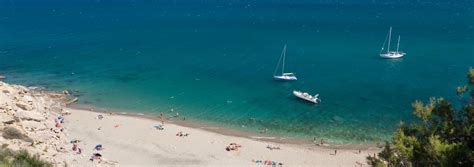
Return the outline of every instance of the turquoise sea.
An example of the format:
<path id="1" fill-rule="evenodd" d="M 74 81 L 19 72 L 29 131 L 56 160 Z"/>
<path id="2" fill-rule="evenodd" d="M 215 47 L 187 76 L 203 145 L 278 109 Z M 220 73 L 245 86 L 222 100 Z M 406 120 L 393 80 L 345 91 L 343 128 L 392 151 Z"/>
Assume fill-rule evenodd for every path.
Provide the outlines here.
<path id="1" fill-rule="evenodd" d="M 80 103 L 105 108 L 155 114 L 162 112 L 172 115 L 171 109 L 188 119 L 254 132 L 266 127 L 273 135 L 309 138 L 321 136 L 334 143 L 347 143 L 376 142 L 388 139 L 400 121 L 410 122 L 414 120 L 411 110 L 411 103 L 417 99 L 425 100 L 433 96 L 442 96 L 456 101 L 455 87 L 464 84 L 467 70 L 474 65 L 474 2 L 459 0 L 388 1 L 368 0 L 131 0 L 127 1 L 103 0 L 41 0 L 0 0 L 0 75 L 7 75 L 7 82 L 35 86 L 43 86 L 51 90 L 71 89 L 80 99 Z M 401 50 L 408 53 L 404 58 L 396 60 L 385 60 L 377 57 L 390 25 L 395 35 L 401 35 Z M 276 82 L 272 80 L 272 75 L 284 44 L 288 44 L 287 69 L 297 74 L 299 80 L 295 82 Z M 291 92 L 295 89 L 319 94 L 323 102 L 319 105 L 313 105 L 296 99 Z"/>

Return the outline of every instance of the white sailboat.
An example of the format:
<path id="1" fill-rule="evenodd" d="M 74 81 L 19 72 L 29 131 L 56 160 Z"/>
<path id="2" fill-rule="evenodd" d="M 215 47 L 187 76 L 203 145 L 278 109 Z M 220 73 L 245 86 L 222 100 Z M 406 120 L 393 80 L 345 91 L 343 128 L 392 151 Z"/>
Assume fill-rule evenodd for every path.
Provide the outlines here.
<path id="1" fill-rule="evenodd" d="M 301 99 L 317 104 L 321 102 L 321 99 L 319 98 L 319 94 L 317 94 L 313 96 L 305 92 L 298 91 L 294 90 L 293 93 L 295 96 Z"/>
<path id="2" fill-rule="evenodd" d="M 387 37 L 385 40 L 380 53 L 380 57 L 390 59 L 394 59 L 403 57 L 403 56 L 407 54 L 399 50 L 400 38 L 400 36 L 398 36 L 397 50 L 395 51 L 390 51 L 390 47 L 392 31 L 392 27 L 391 26 L 388 35 L 388 42 L 387 51 L 385 54 L 384 51 L 383 53 L 385 44 L 387 41 Z"/>
<path id="3" fill-rule="evenodd" d="M 285 44 L 281 55 L 275 70 L 273 77 L 275 80 L 288 81 L 292 81 L 297 80 L 297 78 L 294 73 L 286 73 L 284 72 L 285 68 L 286 49 L 286 44 Z M 279 75 L 277 74 L 280 64 L 282 64 L 281 74 Z"/>

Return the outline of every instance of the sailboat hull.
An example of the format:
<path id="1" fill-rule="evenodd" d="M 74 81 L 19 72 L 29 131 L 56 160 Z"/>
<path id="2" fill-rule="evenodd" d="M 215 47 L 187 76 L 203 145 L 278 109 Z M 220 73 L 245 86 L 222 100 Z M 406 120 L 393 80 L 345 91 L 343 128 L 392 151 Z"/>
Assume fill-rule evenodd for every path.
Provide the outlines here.
<path id="1" fill-rule="evenodd" d="M 293 81 L 297 80 L 296 76 L 273 76 L 274 81 L 275 80 L 282 81 Z"/>
<path id="2" fill-rule="evenodd" d="M 380 54 L 380 57 L 387 59 L 395 59 L 400 58 L 406 55 L 404 54 L 406 53 L 400 52 L 389 52 L 391 53 L 386 53 Z"/>

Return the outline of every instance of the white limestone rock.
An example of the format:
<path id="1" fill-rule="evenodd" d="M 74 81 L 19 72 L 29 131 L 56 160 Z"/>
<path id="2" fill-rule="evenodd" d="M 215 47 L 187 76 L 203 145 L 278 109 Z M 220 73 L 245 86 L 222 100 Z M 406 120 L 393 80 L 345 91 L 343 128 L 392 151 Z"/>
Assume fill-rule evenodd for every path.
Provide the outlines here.
<path id="1" fill-rule="evenodd" d="M 17 113 L 16 111 L 15 117 L 16 117 L 22 120 L 29 120 L 38 121 L 36 122 L 44 121 L 45 119 L 45 117 L 39 113 L 32 111 L 18 111 Z"/>

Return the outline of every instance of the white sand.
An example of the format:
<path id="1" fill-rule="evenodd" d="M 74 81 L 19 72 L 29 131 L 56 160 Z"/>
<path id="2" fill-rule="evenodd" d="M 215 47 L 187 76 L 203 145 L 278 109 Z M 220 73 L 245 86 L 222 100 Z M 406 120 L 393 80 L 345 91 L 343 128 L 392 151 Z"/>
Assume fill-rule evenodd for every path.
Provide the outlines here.
<path id="1" fill-rule="evenodd" d="M 191 165 L 204 166 L 265 166 L 251 161 L 254 160 L 270 160 L 280 162 L 287 166 L 359 166 L 356 162 L 361 162 L 366 166 L 366 156 L 379 152 L 379 149 L 364 149 L 360 155 L 357 150 L 338 150 L 337 155 L 333 155 L 334 149 L 312 146 L 311 148 L 297 145 L 271 143 L 262 141 L 258 141 L 246 138 L 223 135 L 199 129 L 195 129 L 167 123 L 165 122 L 164 130 L 157 130 L 153 126 L 161 123 L 155 120 L 119 115 L 102 114 L 105 118 L 101 120 L 96 118 L 99 113 L 74 109 L 66 109 L 73 114 L 66 116 L 65 126 L 68 138 L 82 140 L 79 145 L 83 150 L 82 156 L 70 152 L 66 155 L 70 165 L 77 166 L 105 165 L 115 163 L 119 166 L 187 166 Z M 101 163 L 89 161 L 90 156 L 96 152 L 102 154 L 105 160 Z M 233 142 L 241 144 L 242 148 L 237 151 L 226 151 L 224 147 Z M 105 149 L 100 151 L 93 151 L 95 144 L 102 144 Z M 180 131 L 191 134 L 186 137 L 177 137 L 176 133 Z M 265 147 L 268 145 L 279 146 L 282 150 L 270 150 Z"/>

